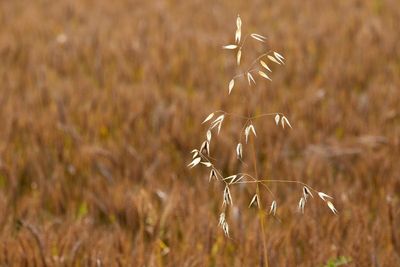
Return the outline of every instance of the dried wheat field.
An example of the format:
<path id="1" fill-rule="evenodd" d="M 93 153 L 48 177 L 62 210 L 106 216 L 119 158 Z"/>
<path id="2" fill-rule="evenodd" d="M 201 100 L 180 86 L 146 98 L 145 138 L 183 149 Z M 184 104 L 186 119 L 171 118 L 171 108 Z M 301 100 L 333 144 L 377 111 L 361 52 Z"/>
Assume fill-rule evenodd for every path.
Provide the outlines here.
<path id="1" fill-rule="evenodd" d="M 389 267 L 400 266 L 400 34 L 400 4 L 397 0 L 279 1 L 179 1 L 9 0 L 0 3 L 0 266 L 136 266 L 140 267 L 243 266 L 360 266 Z M 224 121 L 220 136 L 213 130 L 211 146 L 206 148 L 221 171 L 226 175 L 253 168 L 240 161 L 253 160 L 257 165 L 256 176 L 268 179 L 300 181 L 333 197 L 336 216 L 313 190 L 302 215 L 297 209 L 303 189 L 296 184 L 266 183 L 276 199 L 263 190 L 259 199 L 253 197 L 255 187 L 240 184 L 229 191 L 233 199 L 233 205 L 220 181 L 210 180 L 207 166 L 190 168 L 192 148 L 200 149 L 209 125 L 201 122 L 215 110 L 252 115 L 279 112 L 286 116 L 293 128 L 276 126 L 274 117 L 254 122 L 254 135 L 248 123 L 249 141 L 257 151 L 251 158 L 245 141 L 239 147 L 237 137 L 243 125 L 234 121 Z M 240 13 L 244 30 L 265 35 L 269 45 L 284 56 L 284 66 L 269 62 L 272 82 L 254 75 L 257 89 L 250 87 L 251 79 L 235 80 L 234 88 L 228 96 L 228 85 L 233 75 L 238 74 L 237 55 L 221 47 L 235 42 L 236 19 Z M 257 44 L 240 56 L 243 64 L 264 52 Z M 220 212 L 223 201 L 230 205 L 225 215 L 229 225 L 229 238 L 221 224 Z M 270 205 L 274 199 L 278 206 L 270 211 Z M 260 213 L 265 220 L 261 227 Z"/>

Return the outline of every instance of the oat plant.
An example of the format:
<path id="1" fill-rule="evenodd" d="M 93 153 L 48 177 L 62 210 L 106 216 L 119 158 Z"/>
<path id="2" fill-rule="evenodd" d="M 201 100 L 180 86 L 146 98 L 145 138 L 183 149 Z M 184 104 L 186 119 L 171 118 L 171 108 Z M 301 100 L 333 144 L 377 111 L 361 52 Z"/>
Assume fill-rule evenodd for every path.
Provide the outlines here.
<path id="1" fill-rule="evenodd" d="M 257 115 L 248 111 L 247 115 L 226 112 L 222 110 L 218 110 L 209 114 L 202 123 L 208 126 L 206 131 L 205 138 L 200 147 L 191 151 L 193 160 L 188 164 L 189 169 L 200 165 L 209 169 L 209 181 L 214 180 L 222 184 L 222 198 L 221 212 L 219 216 L 219 225 L 226 236 L 230 237 L 229 225 L 227 215 L 227 211 L 233 204 L 234 197 L 231 190 L 234 186 L 243 185 L 250 186 L 254 193 L 247 206 L 257 206 L 262 236 L 264 259 L 268 267 L 268 262 L 266 244 L 265 216 L 268 212 L 272 216 L 277 216 L 278 202 L 270 188 L 271 183 L 292 184 L 299 187 L 299 200 L 297 209 L 300 213 L 304 213 L 307 202 L 316 195 L 322 200 L 333 213 L 337 215 L 337 211 L 332 202 L 332 197 L 311 187 L 307 184 L 297 180 L 265 179 L 262 174 L 258 174 L 257 161 L 257 154 L 255 142 L 257 135 L 255 124 L 258 120 L 270 118 L 275 122 L 276 126 L 286 129 L 291 129 L 292 125 L 286 115 L 280 112 L 271 112 Z M 227 94 L 231 95 L 236 87 L 244 83 L 249 87 L 248 93 L 252 94 L 257 87 L 257 79 L 259 83 L 272 81 L 272 65 L 285 66 L 285 58 L 279 53 L 268 48 L 267 37 L 257 33 L 249 33 L 242 38 L 242 22 L 239 15 L 236 21 L 236 31 L 233 43 L 221 47 L 234 53 L 235 60 L 238 67 L 242 66 L 242 57 L 245 45 L 251 41 L 265 50 L 246 66 L 242 67 L 243 71 L 233 77 L 227 84 Z M 242 125 L 237 142 L 236 147 L 231 149 L 236 152 L 236 157 L 240 164 L 247 165 L 243 155 L 244 147 L 249 146 L 246 151 L 250 151 L 251 164 L 254 170 L 251 174 L 245 172 L 226 174 L 217 166 L 217 162 L 210 154 L 210 149 L 213 134 L 219 135 L 225 120 L 238 120 Z M 271 196 L 270 202 L 264 206 L 261 197 L 261 189 Z"/>

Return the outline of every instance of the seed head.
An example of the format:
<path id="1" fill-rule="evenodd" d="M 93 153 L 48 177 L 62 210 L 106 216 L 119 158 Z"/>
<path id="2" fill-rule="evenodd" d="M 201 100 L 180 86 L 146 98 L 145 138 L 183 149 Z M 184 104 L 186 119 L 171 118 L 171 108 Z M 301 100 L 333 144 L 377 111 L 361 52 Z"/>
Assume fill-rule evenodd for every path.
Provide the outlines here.
<path id="1" fill-rule="evenodd" d="M 269 214 L 273 214 L 274 217 L 276 214 L 277 204 L 275 200 L 274 200 L 271 205 L 270 209 Z"/>

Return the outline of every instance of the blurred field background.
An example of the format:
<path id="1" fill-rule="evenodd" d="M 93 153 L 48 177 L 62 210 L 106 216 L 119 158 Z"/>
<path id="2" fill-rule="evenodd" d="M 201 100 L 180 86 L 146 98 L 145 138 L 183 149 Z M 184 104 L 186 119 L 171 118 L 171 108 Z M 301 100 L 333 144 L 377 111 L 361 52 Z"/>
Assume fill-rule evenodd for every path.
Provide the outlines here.
<path id="1" fill-rule="evenodd" d="M 261 266 L 261 242 L 256 209 L 246 209 L 253 191 L 243 188 L 234 191 L 235 203 L 234 213 L 229 216 L 232 240 L 226 239 L 217 225 L 222 196 L 220 186 L 208 182 L 208 174 L 200 169 L 187 170 L 186 166 L 191 160 L 189 152 L 202 143 L 206 126 L 199 124 L 211 112 L 218 109 L 240 112 L 244 84 L 227 97 L 227 85 L 235 68 L 235 57 L 220 47 L 233 41 L 237 13 L 241 14 L 244 31 L 261 33 L 267 36 L 272 47 L 287 58 L 285 67 L 274 70 L 272 84 L 263 81 L 250 103 L 256 113 L 280 111 L 287 114 L 294 130 L 282 130 L 274 125 L 273 119 L 257 123 L 260 171 L 265 178 L 301 180 L 333 196 L 340 215 L 334 217 L 323 203 L 315 199 L 308 204 L 304 216 L 295 212 L 302 189 L 295 186 L 270 185 L 277 194 L 279 220 L 268 217 L 267 235 L 270 266 L 324 266 L 329 260 L 344 256 L 353 260 L 347 266 L 400 266 L 400 47 L 399 40 L 400 4 L 397 0 L 279 1 L 181 1 L 7 0 L 0 3 L 0 266 Z M 238 125 L 230 124 L 218 139 L 219 147 L 213 151 L 221 168 L 229 174 L 238 168 L 234 150 Z"/>

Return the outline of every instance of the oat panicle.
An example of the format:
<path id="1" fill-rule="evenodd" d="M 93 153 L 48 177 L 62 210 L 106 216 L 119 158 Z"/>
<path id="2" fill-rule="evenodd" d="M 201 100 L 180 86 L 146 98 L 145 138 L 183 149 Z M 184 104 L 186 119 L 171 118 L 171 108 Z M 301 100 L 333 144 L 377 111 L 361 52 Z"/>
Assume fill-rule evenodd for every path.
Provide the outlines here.
<path id="1" fill-rule="evenodd" d="M 202 123 L 207 126 L 206 137 L 199 149 L 192 150 L 192 157 L 191 161 L 188 165 L 189 169 L 201 165 L 209 169 L 209 181 L 216 181 L 223 185 L 221 211 L 218 224 L 226 236 L 230 237 L 229 226 L 226 215 L 229 208 L 233 206 L 233 195 L 232 190 L 238 185 L 245 185 L 254 188 L 255 192 L 249 202 L 248 208 L 255 206 L 261 211 L 264 211 L 275 217 L 277 213 L 277 202 L 273 193 L 270 188 L 270 184 L 274 183 L 281 184 L 291 184 L 299 186 L 299 191 L 300 199 L 297 205 L 297 210 L 301 213 L 305 213 L 305 207 L 308 201 L 314 198 L 313 192 L 327 204 L 332 213 L 337 214 L 339 213 L 332 202 L 333 198 L 325 193 L 315 190 L 310 186 L 300 181 L 294 180 L 285 180 L 263 179 L 257 170 L 257 155 L 255 143 L 257 138 L 256 125 L 258 125 L 260 119 L 272 117 L 275 124 L 283 129 L 289 128 L 292 129 L 292 125 L 286 115 L 280 112 L 265 113 L 260 115 L 252 114 L 251 109 L 247 115 L 230 113 L 222 110 L 215 111 L 206 116 Z M 252 90 L 260 83 L 271 83 L 273 80 L 273 71 L 269 64 L 275 64 L 279 66 L 285 65 L 285 59 L 282 54 L 268 48 L 267 37 L 258 33 L 251 33 L 243 36 L 243 23 L 241 17 L 237 15 L 236 22 L 236 29 L 234 37 L 234 43 L 223 45 L 222 48 L 235 53 L 237 66 L 244 64 L 242 58 L 245 51 L 245 45 L 252 40 L 255 41 L 255 45 L 260 45 L 265 47 L 266 51 L 253 60 L 253 62 L 244 67 L 244 71 L 231 78 L 228 83 L 228 96 L 235 94 L 236 90 L 242 89 L 241 86 L 243 79 L 248 85 L 248 89 L 247 93 L 252 97 Z M 242 160 L 253 158 L 252 163 L 254 167 L 254 173 L 240 172 L 224 176 L 222 171 L 216 165 L 216 160 L 210 156 L 211 154 L 210 146 L 213 133 L 220 134 L 225 120 L 233 120 L 238 119 L 244 125 L 239 133 L 240 138 L 237 140 L 235 152 L 236 158 L 243 167 L 248 165 Z M 272 201 L 268 211 L 262 205 L 262 198 L 261 189 L 265 189 L 267 194 L 271 197 Z M 260 219 L 264 243 L 265 243 L 264 220 L 261 212 Z M 244 152 L 250 151 L 253 156 L 245 157 Z M 267 255 L 266 246 L 264 246 L 264 254 Z M 244 134 L 244 140 L 241 139 Z"/>

